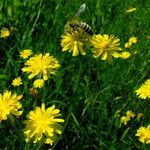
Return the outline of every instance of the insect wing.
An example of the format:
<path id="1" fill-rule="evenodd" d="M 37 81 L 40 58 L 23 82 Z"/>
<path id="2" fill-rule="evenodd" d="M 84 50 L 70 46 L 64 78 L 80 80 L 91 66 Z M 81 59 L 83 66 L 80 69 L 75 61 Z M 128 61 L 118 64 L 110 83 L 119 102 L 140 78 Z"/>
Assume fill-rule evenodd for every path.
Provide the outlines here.
<path id="1" fill-rule="evenodd" d="M 85 11 L 86 6 L 85 3 L 81 5 L 77 12 L 75 16 L 78 17 L 76 16 L 80 16 L 81 13 Z"/>

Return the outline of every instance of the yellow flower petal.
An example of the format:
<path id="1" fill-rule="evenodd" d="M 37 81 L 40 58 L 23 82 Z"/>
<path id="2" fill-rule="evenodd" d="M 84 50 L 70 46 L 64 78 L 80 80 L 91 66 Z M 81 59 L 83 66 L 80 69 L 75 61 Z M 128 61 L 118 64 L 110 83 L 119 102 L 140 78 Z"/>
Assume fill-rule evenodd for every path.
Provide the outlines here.
<path id="1" fill-rule="evenodd" d="M 136 8 L 131 8 L 125 11 L 128 13 L 130 13 L 136 11 Z"/>

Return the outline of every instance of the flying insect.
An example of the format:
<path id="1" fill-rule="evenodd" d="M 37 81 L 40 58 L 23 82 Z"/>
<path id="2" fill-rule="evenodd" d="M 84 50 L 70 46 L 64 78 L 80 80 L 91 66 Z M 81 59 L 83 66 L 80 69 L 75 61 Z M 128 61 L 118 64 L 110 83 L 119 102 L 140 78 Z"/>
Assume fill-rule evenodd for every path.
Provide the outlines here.
<path id="1" fill-rule="evenodd" d="M 69 20 L 65 26 L 65 31 L 67 31 L 67 32 L 71 30 L 71 31 L 74 30 L 72 31 L 79 30 L 83 30 L 84 32 L 90 34 L 88 35 L 93 35 L 93 31 L 91 27 L 85 22 L 81 21 L 79 21 L 79 16 L 80 16 L 82 12 L 84 12 L 86 7 L 85 3 L 81 5 L 76 14 L 74 18 L 70 21 Z"/>

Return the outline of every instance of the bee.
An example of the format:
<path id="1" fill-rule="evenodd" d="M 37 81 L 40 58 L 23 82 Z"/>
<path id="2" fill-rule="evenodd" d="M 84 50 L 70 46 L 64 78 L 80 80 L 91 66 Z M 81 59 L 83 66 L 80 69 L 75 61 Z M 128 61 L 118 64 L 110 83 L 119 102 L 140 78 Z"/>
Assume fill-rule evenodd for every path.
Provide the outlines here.
<path id="1" fill-rule="evenodd" d="M 74 30 L 72 31 L 77 30 L 82 30 L 86 33 L 90 34 L 88 35 L 93 35 L 93 31 L 91 27 L 85 22 L 81 21 L 79 21 L 78 17 L 79 17 L 81 13 L 85 11 L 86 5 L 84 4 L 82 4 L 77 12 L 75 16 L 71 21 L 67 22 L 67 24 L 65 26 L 65 31 L 67 31 L 67 32 L 71 30 L 71 31 Z"/>

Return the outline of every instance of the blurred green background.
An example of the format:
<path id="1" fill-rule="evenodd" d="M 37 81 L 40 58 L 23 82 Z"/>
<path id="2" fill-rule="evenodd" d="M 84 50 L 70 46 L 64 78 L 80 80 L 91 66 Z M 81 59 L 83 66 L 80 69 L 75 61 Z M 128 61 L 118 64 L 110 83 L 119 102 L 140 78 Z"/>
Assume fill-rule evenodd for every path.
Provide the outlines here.
<path id="1" fill-rule="evenodd" d="M 135 95 L 135 91 L 146 79 L 150 78 L 150 52 L 149 48 L 150 42 L 150 23 L 149 19 L 150 13 L 150 0 L 95 0 L 26 0 L 22 1 L 16 0 L 0 0 L 0 28 L 5 27 L 9 29 L 13 27 L 10 37 L 6 39 L 0 39 L 0 93 L 7 89 L 21 93 L 25 93 L 23 102 L 24 110 L 24 115 L 17 122 L 14 128 L 7 122 L 2 123 L 0 127 L 0 133 L 1 137 L 0 144 L 0 149 L 22 150 L 23 149 L 49 149 L 49 145 L 40 146 L 35 144 L 25 144 L 22 133 L 23 123 L 19 123 L 26 118 L 25 115 L 36 106 L 40 106 L 41 102 L 45 102 L 47 107 L 53 104 L 60 108 L 62 114 L 65 121 L 63 134 L 59 141 L 54 144 L 52 149 L 65 150 L 114 150 L 149 149 L 149 145 L 142 145 L 135 136 L 136 131 L 141 125 L 146 125 L 150 122 L 149 113 L 149 105 L 148 101 L 141 100 Z M 96 34 L 113 34 L 121 39 L 121 47 L 125 50 L 124 45 L 130 37 L 134 36 L 138 38 L 138 43 L 129 49 L 132 55 L 129 59 L 125 60 L 119 59 L 114 60 L 113 65 L 101 60 L 100 58 L 96 59 L 91 55 L 72 57 L 71 53 L 61 51 L 61 47 L 60 43 L 64 28 L 65 23 L 69 20 L 73 18 L 78 9 L 84 2 L 87 7 L 85 11 L 81 16 L 81 19 L 86 22 L 92 27 Z M 30 97 L 28 93 L 28 85 L 32 85 L 28 81 L 26 76 L 24 76 L 24 85 L 20 88 L 16 89 L 11 86 L 11 81 L 16 77 L 22 74 L 21 70 L 23 63 L 19 57 L 19 51 L 27 48 L 32 49 L 34 53 L 43 53 L 47 52 L 57 58 L 61 65 L 61 67 L 55 76 L 50 79 L 43 89 L 40 90 L 41 100 L 37 101 Z M 128 110 L 132 110 L 135 114 L 139 113 L 143 113 L 144 117 L 138 122 L 135 118 L 126 126 L 120 126 L 120 119 L 117 112 L 122 116 Z M 126 13 L 127 9 L 134 7 L 138 10 L 131 13 Z"/>

